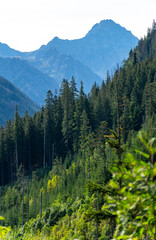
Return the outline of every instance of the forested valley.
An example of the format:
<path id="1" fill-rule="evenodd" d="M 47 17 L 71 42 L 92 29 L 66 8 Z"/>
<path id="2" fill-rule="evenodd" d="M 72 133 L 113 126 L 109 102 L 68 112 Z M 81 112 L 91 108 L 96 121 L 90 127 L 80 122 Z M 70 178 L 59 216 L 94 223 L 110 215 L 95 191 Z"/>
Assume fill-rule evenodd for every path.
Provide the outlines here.
<path id="1" fill-rule="evenodd" d="M 14 121 L 8 120 L 5 127 L 0 127 L 0 232 L 0 239 L 58 239 L 62 240 L 75 239 L 85 240 L 94 239 L 106 240 L 113 239 L 156 239 L 156 125 L 156 24 L 154 23 L 152 29 L 148 29 L 147 36 L 140 40 L 138 46 L 129 52 L 129 58 L 123 62 L 122 66 L 118 66 L 112 76 L 108 71 L 106 80 L 99 86 L 95 83 L 88 95 L 84 94 L 82 81 L 80 89 L 77 89 L 74 77 L 70 80 L 63 79 L 59 92 L 48 91 L 44 107 L 31 117 L 27 111 L 22 118 L 18 113 L 18 106 L 16 107 Z"/>

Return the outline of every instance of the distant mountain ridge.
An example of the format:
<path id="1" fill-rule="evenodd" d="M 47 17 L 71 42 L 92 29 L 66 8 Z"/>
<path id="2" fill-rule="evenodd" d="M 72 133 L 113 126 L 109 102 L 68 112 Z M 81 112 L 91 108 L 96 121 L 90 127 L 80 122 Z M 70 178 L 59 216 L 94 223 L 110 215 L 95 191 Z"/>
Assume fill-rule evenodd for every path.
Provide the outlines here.
<path id="1" fill-rule="evenodd" d="M 86 36 L 80 39 L 72 40 L 63 40 L 56 37 L 46 45 L 41 47 L 36 53 L 42 52 L 42 53 L 46 51 L 52 47 L 56 48 L 60 52 L 69 55 L 78 60 L 86 66 L 87 66 L 98 75 L 103 79 L 106 75 L 107 70 L 111 70 L 117 65 L 115 64 L 120 64 L 123 60 L 127 58 L 130 50 L 136 46 L 139 40 L 129 31 L 128 31 L 123 27 L 111 20 L 104 20 L 99 23 L 94 25 L 90 31 L 86 35 Z"/>
<path id="2" fill-rule="evenodd" d="M 1 124 L 5 125 L 6 121 L 14 118 L 14 114 L 16 105 L 18 105 L 18 110 L 20 114 L 20 115 L 24 115 L 26 111 L 27 110 L 31 116 L 34 112 L 39 110 L 39 106 L 37 105 L 28 97 L 12 84 L 11 82 L 4 78 L 0 76 L 0 126 Z"/>
<path id="3" fill-rule="evenodd" d="M 11 57 L 21 57 L 25 54 L 21 52 L 13 49 L 11 48 L 6 44 L 0 42 L 0 57 L 6 58 Z"/>
<path id="4" fill-rule="evenodd" d="M 98 84 L 100 85 L 102 80 L 102 79 L 89 68 L 88 67 L 83 65 L 80 61 L 76 60 L 75 60 L 69 55 L 62 53 L 58 52 L 55 48 L 52 47 L 46 51 L 40 51 L 35 54 L 35 56 L 32 61 L 31 59 L 31 64 L 42 72 L 46 73 L 46 74 L 55 79 L 58 83 L 60 85 L 63 79 L 66 79 L 71 80 L 73 75 L 77 83 L 78 89 L 80 86 L 80 81 L 83 80 L 85 92 L 89 92 L 93 84 L 92 80 Z"/>
<path id="5" fill-rule="evenodd" d="M 38 50 L 30 52 L 23 52 L 17 51 L 4 44 L 0 44 L 0 57 L 6 58 L 7 57 L 15 57 L 25 61 L 21 62 L 21 66 L 26 64 L 26 61 L 35 68 L 47 75 L 42 78 L 44 78 L 43 85 L 38 83 L 38 88 L 34 89 L 35 84 L 33 84 L 34 80 L 37 81 L 36 77 L 32 77 L 28 82 L 26 78 L 27 77 L 26 70 L 22 77 L 23 85 L 21 89 L 29 95 L 34 100 L 36 99 L 38 103 L 43 103 L 43 98 L 41 99 L 42 92 L 45 97 L 45 90 L 48 89 L 43 86 L 47 86 L 49 80 L 49 89 L 53 92 L 56 87 L 59 88 L 60 83 L 64 78 L 70 80 L 73 75 L 79 87 L 81 79 L 84 82 L 85 92 L 89 92 L 95 81 L 99 84 L 105 79 L 107 71 L 114 70 L 117 64 L 121 64 L 123 60 L 127 58 L 130 50 L 136 46 L 139 40 L 129 31 L 128 31 L 123 27 L 111 20 L 104 20 L 99 23 L 95 24 L 92 28 L 83 38 L 74 40 L 64 40 L 57 37 L 53 39 L 46 45 L 41 46 Z M 6 77 L 16 85 L 19 87 L 21 79 L 20 77 L 15 76 L 16 80 L 6 72 L 5 78 Z M 29 94 L 27 85 L 29 81 L 32 85 L 33 88 L 29 89 L 32 95 Z M 55 79 L 57 83 L 51 85 L 51 78 Z M 12 61 L 17 62 L 14 58 Z M 0 70 L 0 74 L 4 74 Z M 16 75 L 15 71 L 12 75 Z M 35 94 L 35 90 L 39 94 Z M 29 68 L 26 67 L 29 72 Z"/>
<path id="6" fill-rule="evenodd" d="M 32 66 L 27 62 L 24 60 L 17 58 L 0 58 L 0 76 L 2 76 L 9 80 L 17 87 L 23 92 L 29 96 L 33 101 L 40 105 L 44 104 L 44 102 L 48 90 L 51 89 L 55 90 L 56 88 L 58 89 L 59 87 L 56 81 L 47 75 L 41 72 L 37 69 Z"/>

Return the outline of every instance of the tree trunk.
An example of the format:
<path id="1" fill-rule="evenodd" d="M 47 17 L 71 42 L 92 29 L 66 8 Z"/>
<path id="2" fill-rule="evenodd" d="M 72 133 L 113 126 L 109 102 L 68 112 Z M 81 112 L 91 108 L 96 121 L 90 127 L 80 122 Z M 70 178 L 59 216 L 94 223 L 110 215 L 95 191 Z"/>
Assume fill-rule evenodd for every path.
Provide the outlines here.
<path id="1" fill-rule="evenodd" d="M 45 117 L 45 112 L 44 114 L 44 147 L 43 145 L 44 149 L 43 164 L 43 168 L 45 168 L 46 162 L 46 130 Z"/>
<path id="2" fill-rule="evenodd" d="M 53 169 L 54 157 L 54 142 L 52 145 L 52 162 L 51 165 L 52 163 L 52 167 Z"/>
<path id="3" fill-rule="evenodd" d="M 42 218 L 42 192 L 41 190 L 40 201 L 40 218 Z"/>
<path id="4" fill-rule="evenodd" d="M 24 172 L 22 172 L 22 226 L 24 226 Z"/>
<path id="5" fill-rule="evenodd" d="M 17 138 L 16 136 L 15 144 L 15 148 L 16 162 L 16 175 L 18 171 L 18 153 L 17 142 Z"/>
<path id="6" fill-rule="evenodd" d="M 1 186 L 0 188 L 0 217 L 1 215 Z"/>
<path id="7" fill-rule="evenodd" d="M 27 224 L 29 220 L 29 179 L 28 177 L 27 186 Z"/>

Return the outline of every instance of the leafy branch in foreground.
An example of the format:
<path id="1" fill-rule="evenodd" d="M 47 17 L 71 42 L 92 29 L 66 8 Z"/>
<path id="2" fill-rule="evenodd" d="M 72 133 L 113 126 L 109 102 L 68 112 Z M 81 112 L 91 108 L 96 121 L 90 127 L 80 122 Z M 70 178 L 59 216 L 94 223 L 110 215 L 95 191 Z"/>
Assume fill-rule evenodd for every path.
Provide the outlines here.
<path id="1" fill-rule="evenodd" d="M 155 139 L 148 140 L 148 139 L 145 133 L 139 132 L 138 136 L 140 140 L 148 151 L 149 154 L 141 153 L 142 156 L 148 157 L 148 161 L 142 160 L 137 160 L 133 155 L 129 153 L 126 157 L 123 164 L 120 168 L 122 176 L 122 188 L 120 189 L 118 198 L 113 198 L 112 196 L 108 196 L 107 200 L 109 205 L 112 206 L 116 205 L 116 209 L 115 211 L 117 215 L 116 221 L 117 225 L 114 235 L 114 239 L 143 239 L 148 236 L 152 239 L 156 239 L 156 181 L 154 180 L 156 175 L 156 163 L 153 162 L 154 156 L 156 149 L 153 145 L 154 145 Z M 113 181 L 118 181 L 120 177 L 117 171 L 113 177 Z M 139 153 L 139 150 L 136 151 Z"/>
<path id="2" fill-rule="evenodd" d="M 136 152 L 141 155 L 142 159 L 137 159 L 134 154 L 128 153 L 120 166 L 114 165 L 111 170 L 113 177 L 106 186 L 101 186 L 101 185 L 89 182 L 88 187 L 89 191 L 99 193 L 103 196 L 104 200 L 104 204 L 100 210 L 94 210 L 85 214 L 89 218 L 94 219 L 98 222 L 102 219 L 114 219 L 116 223 L 115 223 L 113 227 L 115 226 L 111 239 L 117 240 L 121 239 L 125 239 L 129 240 L 131 239 L 135 240 L 150 239 L 156 239 L 156 171 L 156 162 L 154 162 L 154 158 L 156 153 L 156 147 L 154 147 L 155 137 L 149 140 L 146 134 L 142 132 L 139 132 L 138 137 L 145 148 L 145 150 L 141 152 L 138 148 Z M 120 185 L 120 179 L 122 179 L 122 185 Z"/>

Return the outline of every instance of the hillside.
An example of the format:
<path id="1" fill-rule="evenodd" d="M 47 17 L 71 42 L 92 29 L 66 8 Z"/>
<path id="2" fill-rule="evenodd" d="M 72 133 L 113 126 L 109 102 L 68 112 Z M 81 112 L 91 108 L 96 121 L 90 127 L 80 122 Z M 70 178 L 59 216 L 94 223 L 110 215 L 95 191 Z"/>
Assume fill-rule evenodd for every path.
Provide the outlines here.
<path id="1" fill-rule="evenodd" d="M 57 83 L 54 79 L 43 73 L 38 70 L 25 61 L 18 58 L 0 58 L 0 75 L 4 77 L 10 81 L 23 92 L 26 94 L 35 102 L 40 106 L 44 104 L 44 100 L 46 97 L 47 92 L 50 88 L 54 93 L 56 91 L 54 90 L 59 88 Z"/>
<path id="2" fill-rule="evenodd" d="M 32 116 L 34 113 L 34 112 L 39 110 L 39 107 L 28 97 L 18 89 L 10 82 L 4 78 L 2 77 L 0 77 L 0 125 L 5 125 L 6 121 L 10 119 L 11 121 L 14 117 L 15 109 L 16 105 L 18 105 L 18 109 L 21 116 L 23 116 L 27 110 Z"/>
<path id="3" fill-rule="evenodd" d="M 3 225 L 11 226 L 11 230 L 5 229 L 8 234 L 3 232 L 5 228 L 1 226 L 0 237 L 10 240 L 25 240 L 29 239 L 62 240 L 84 240 L 108 240 L 112 239 L 121 240 L 145 240 L 156 239 L 156 214 L 155 210 L 156 194 L 156 165 L 155 160 L 156 146 L 156 23 L 148 32 L 147 37 L 140 40 L 137 47 L 131 51 L 121 67 L 117 69 L 112 77 L 107 74 L 106 82 L 102 82 L 101 86 L 94 84 L 89 95 L 84 94 L 82 82 L 78 93 L 74 78 L 69 83 L 66 79 L 62 80 L 60 95 L 52 95 L 51 91 L 47 92 L 46 105 L 40 111 L 32 116 L 27 115 L 20 119 L 17 111 L 15 120 L 4 128 L 0 128 L 0 167 L 1 203 L 0 208 L 3 218 Z"/>

